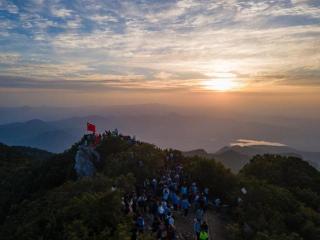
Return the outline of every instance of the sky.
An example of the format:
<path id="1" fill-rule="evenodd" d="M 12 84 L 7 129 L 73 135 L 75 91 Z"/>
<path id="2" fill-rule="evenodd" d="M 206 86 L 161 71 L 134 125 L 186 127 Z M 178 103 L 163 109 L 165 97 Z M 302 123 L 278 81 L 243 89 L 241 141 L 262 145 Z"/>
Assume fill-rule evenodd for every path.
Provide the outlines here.
<path id="1" fill-rule="evenodd" d="M 117 0 L 100 1 L 94 0 L 0 0 L 0 106 L 33 105 L 90 105 L 144 103 L 155 102 L 177 104 L 203 104 L 213 101 L 228 101 L 228 95 L 237 102 L 241 101 L 267 103 L 271 97 L 273 106 L 277 103 L 276 99 L 282 99 L 288 106 L 292 101 L 303 107 L 320 103 L 320 0 L 219 0 L 215 1 L 203 0 Z"/>

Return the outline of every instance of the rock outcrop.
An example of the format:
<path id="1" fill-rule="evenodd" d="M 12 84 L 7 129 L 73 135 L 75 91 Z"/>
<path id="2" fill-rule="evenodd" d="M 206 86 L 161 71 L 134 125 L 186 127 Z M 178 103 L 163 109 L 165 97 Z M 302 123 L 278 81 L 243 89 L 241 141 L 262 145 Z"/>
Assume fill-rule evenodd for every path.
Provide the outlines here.
<path id="1" fill-rule="evenodd" d="M 83 145 L 80 145 L 76 154 L 75 159 L 75 163 L 74 168 L 79 178 L 87 176 L 94 176 L 96 172 L 96 168 L 94 164 L 95 162 L 99 162 L 100 160 L 100 156 L 98 152 L 92 147 Z"/>

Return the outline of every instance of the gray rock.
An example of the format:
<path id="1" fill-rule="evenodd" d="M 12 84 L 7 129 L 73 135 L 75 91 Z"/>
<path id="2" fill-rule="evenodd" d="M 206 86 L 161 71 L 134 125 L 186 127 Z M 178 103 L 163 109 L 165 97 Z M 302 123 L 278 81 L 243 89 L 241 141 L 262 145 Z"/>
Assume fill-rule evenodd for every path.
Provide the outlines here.
<path id="1" fill-rule="evenodd" d="M 96 172 L 96 169 L 93 162 L 99 162 L 100 160 L 100 156 L 98 152 L 94 150 L 94 148 L 89 146 L 81 145 L 80 145 L 76 154 L 75 159 L 75 163 L 74 168 L 79 178 L 87 176 L 94 176 Z"/>

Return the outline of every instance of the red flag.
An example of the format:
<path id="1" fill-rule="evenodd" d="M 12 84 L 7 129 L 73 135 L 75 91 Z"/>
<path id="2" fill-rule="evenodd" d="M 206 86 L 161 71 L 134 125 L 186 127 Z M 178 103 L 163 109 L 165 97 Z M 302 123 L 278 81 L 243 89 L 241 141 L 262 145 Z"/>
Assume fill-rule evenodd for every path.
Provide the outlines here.
<path id="1" fill-rule="evenodd" d="M 96 126 L 95 125 L 88 122 L 87 123 L 87 131 L 90 131 L 95 133 L 96 131 Z"/>

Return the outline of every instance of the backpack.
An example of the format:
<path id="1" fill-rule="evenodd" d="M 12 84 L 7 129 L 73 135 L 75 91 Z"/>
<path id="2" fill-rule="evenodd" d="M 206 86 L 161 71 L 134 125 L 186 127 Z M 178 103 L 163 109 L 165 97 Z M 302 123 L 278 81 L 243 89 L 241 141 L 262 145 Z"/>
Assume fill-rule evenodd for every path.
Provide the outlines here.
<path id="1" fill-rule="evenodd" d="M 208 233 L 205 231 L 201 231 L 199 237 L 200 240 L 208 240 Z"/>

